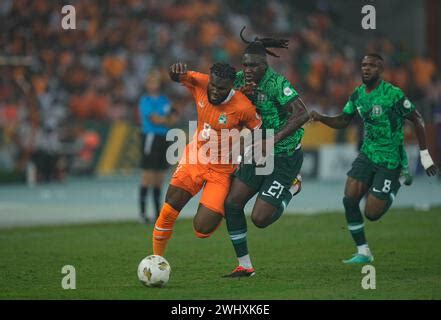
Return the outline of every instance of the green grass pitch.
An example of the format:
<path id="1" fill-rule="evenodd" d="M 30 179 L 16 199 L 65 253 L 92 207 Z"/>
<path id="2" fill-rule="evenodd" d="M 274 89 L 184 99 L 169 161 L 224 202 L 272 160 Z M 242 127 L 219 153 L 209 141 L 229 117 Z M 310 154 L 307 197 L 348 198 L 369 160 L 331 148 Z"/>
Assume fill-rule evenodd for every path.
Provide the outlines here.
<path id="1" fill-rule="evenodd" d="M 143 257 L 151 253 L 151 237 L 152 226 L 143 226 L 132 222 L 65 226 L 0 229 L 0 299 L 143 299 L 147 300 L 168 299 L 390 299 L 441 299 L 441 208 L 435 208 L 428 211 L 392 210 L 378 222 L 366 222 L 367 237 L 375 258 L 376 290 L 364 290 L 361 285 L 362 277 L 361 266 L 349 266 L 342 264 L 341 260 L 350 256 L 355 250 L 342 213 L 311 215 L 285 215 L 273 225 L 266 229 L 258 229 L 248 221 L 249 246 L 256 271 L 256 277 L 244 279 L 225 279 L 220 276 L 231 271 L 236 265 L 236 259 L 224 223 L 210 239 L 199 239 L 194 236 L 190 219 L 178 220 L 166 256 L 172 267 L 170 282 L 163 288 L 147 288 L 140 284 L 136 276 L 137 265 Z M 64 265 L 74 265 L 76 272 L 76 290 L 63 290 L 60 283 L 65 275 L 60 271 Z"/>

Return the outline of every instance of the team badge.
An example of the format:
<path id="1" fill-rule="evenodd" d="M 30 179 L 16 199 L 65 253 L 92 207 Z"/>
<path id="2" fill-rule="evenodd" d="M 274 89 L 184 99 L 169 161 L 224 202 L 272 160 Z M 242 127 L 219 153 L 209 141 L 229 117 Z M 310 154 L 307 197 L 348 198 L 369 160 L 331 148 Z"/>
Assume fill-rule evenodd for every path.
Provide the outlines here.
<path id="1" fill-rule="evenodd" d="M 411 108 L 411 104 L 409 100 L 407 99 L 405 99 L 405 101 L 403 103 L 404 108 L 409 109 Z"/>
<path id="2" fill-rule="evenodd" d="M 266 101 L 266 95 L 260 92 L 257 94 L 257 100 L 258 102 L 262 102 Z"/>
<path id="3" fill-rule="evenodd" d="M 377 117 L 381 116 L 381 115 L 383 111 L 381 106 L 379 105 L 374 105 L 372 108 L 372 115 L 373 117 Z"/>
<path id="4" fill-rule="evenodd" d="M 293 94 L 293 90 L 289 87 L 285 87 L 283 90 L 283 93 L 286 95 L 284 96 L 289 96 Z"/>
<path id="5" fill-rule="evenodd" d="M 218 121 L 220 125 L 221 124 L 226 124 L 227 122 L 227 117 L 225 113 L 222 113 L 219 117 Z"/>

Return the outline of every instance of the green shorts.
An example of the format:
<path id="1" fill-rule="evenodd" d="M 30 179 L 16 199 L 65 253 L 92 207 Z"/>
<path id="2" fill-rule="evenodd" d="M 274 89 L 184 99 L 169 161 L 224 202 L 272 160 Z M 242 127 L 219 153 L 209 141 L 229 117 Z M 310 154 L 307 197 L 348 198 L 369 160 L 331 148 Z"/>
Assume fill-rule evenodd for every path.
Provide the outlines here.
<path id="1" fill-rule="evenodd" d="M 387 200 L 391 197 L 395 197 L 401 185 L 399 181 L 401 170 L 401 166 L 395 169 L 389 169 L 383 166 L 378 165 L 374 163 L 364 154 L 360 153 L 353 163 L 351 168 L 347 174 L 348 176 L 369 186 L 369 193 L 378 198 L 383 200 Z"/>
<path id="2" fill-rule="evenodd" d="M 258 197 L 278 208 L 282 205 L 286 206 L 292 197 L 289 190 L 293 182 L 301 168 L 303 160 L 303 150 L 300 148 L 291 155 L 278 155 L 274 156 L 274 169 L 272 173 L 268 175 L 256 175 L 256 166 L 252 164 L 246 164 L 239 167 L 234 174 L 234 176 L 258 193 Z"/>

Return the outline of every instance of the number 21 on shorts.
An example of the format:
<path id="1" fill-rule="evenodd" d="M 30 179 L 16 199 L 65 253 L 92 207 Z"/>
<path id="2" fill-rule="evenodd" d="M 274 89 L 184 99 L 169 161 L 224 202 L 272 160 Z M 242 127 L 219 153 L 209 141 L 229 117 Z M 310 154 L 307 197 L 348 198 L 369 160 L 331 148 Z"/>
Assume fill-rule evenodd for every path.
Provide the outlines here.
<path id="1" fill-rule="evenodd" d="M 262 192 L 262 195 L 275 197 L 277 199 L 279 198 L 284 188 L 284 186 L 280 183 L 278 181 L 274 180 L 272 184 L 268 190 L 264 192 Z"/>

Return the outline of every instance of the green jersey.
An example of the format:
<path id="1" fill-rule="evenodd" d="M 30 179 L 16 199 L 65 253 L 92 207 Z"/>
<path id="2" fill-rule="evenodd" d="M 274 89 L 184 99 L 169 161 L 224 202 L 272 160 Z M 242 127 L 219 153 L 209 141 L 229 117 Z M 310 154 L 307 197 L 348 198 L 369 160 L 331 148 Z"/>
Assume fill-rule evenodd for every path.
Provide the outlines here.
<path id="1" fill-rule="evenodd" d="M 357 110 L 363 121 L 365 129 L 364 134 L 364 141 L 361 150 L 370 160 L 376 164 L 387 167 L 389 169 L 395 169 L 401 164 L 402 158 L 402 150 L 404 137 L 403 130 L 403 125 L 405 120 L 405 116 L 414 111 L 416 107 L 406 97 L 400 89 L 385 81 L 381 80 L 381 82 L 371 93 L 366 93 L 364 84 L 355 89 L 344 108 L 343 112 L 352 116 Z"/>
<path id="2" fill-rule="evenodd" d="M 286 124 L 288 119 L 291 115 L 286 108 L 286 104 L 296 99 L 299 95 L 287 79 L 283 76 L 277 73 L 272 69 L 268 67 L 267 70 L 258 85 L 253 96 L 248 96 L 255 106 L 262 119 L 262 128 L 269 129 L 274 129 L 274 133 L 280 131 Z M 274 154 L 292 154 L 300 143 L 304 133 L 304 129 L 300 128 L 291 135 L 283 139 L 276 144 L 274 148 Z M 235 88 L 239 88 L 245 85 L 244 72 L 240 71 L 236 74 Z"/>

